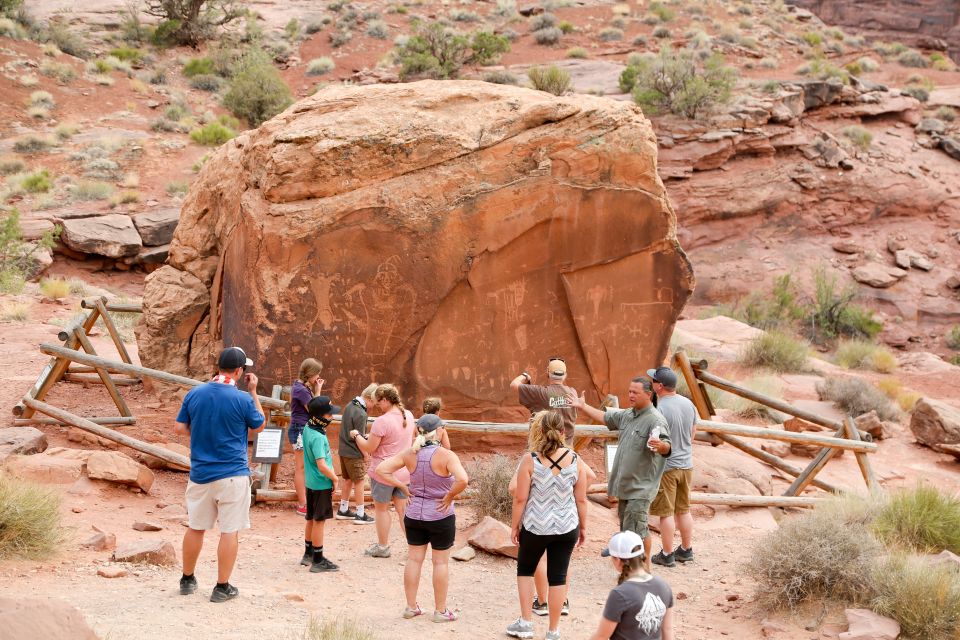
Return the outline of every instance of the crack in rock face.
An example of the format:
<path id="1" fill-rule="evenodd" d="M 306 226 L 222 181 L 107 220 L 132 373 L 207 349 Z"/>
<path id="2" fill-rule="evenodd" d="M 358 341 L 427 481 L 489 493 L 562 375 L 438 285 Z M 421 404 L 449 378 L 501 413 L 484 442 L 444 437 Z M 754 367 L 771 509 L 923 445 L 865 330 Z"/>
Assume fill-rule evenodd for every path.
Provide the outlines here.
<path id="1" fill-rule="evenodd" d="M 137 336 L 144 365 L 193 376 L 209 375 L 220 345 L 241 345 L 254 360 L 263 385 L 291 383 L 303 358 L 318 357 L 333 395 L 345 401 L 372 380 L 397 382 L 407 402 L 441 394 L 450 416 L 481 419 L 515 419 L 523 416 L 508 382 L 525 368 L 544 383 L 546 358 L 559 355 L 567 361 L 569 384 L 602 397 L 611 392 L 625 397 L 630 378 L 662 362 L 675 321 L 695 285 L 691 267 L 676 239 L 676 219 L 656 170 L 657 145 L 650 124 L 636 106 L 585 96 L 564 98 L 522 88 L 469 81 L 425 81 L 408 84 L 325 88 L 260 127 L 226 144 L 207 162 L 184 204 L 166 265 L 146 278 L 144 321 Z"/>

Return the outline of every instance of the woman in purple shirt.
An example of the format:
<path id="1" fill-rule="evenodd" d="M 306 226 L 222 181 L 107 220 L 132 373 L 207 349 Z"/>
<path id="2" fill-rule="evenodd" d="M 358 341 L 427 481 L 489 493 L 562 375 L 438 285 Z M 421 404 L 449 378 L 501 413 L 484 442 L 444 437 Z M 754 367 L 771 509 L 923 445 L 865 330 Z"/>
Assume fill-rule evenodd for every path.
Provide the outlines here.
<path id="1" fill-rule="evenodd" d="M 291 389 L 291 418 L 288 433 L 288 439 L 294 448 L 295 464 L 294 482 L 297 499 L 296 512 L 301 515 L 306 515 L 306 495 L 303 447 L 299 439 L 309 418 L 307 406 L 312 398 L 320 394 L 325 381 L 319 377 L 322 367 L 321 363 L 312 358 L 307 358 L 300 365 L 298 379 L 293 382 Z"/>
<path id="2" fill-rule="evenodd" d="M 404 526 L 409 548 L 404 574 L 404 587 L 407 605 L 402 615 L 406 620 L 423 614 L 416 600 L 422 566 L 428 543 L 432 548 L 433 582 L 435 605 L 432 621 L 439 623 L 456 621 L 458 614 L 449 610 L 446 603 L 449 580 L 448 563 L 456 532 L 453 500 L 468 485 L 468 476 L 456 454 L 441 446 L 437 430 L 444 422 L 434 414 L 426 414 L 417 421 L 418 434 L 411 448 L 382 462 L 375 470 L 385 483 L 399 488 L 410 497 L 404 518 Z M 392 475 L 405 466 L 410 474 L 409 488 Z"/>

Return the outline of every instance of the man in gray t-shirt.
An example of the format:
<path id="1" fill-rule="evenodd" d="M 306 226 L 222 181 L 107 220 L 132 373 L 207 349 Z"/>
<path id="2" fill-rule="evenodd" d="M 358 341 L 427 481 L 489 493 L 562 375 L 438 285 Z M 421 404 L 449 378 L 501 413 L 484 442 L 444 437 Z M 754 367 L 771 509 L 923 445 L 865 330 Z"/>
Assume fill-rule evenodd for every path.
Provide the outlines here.
<path id="1" fill-rule="evenodd" d="M 692 543 L 693 520 L 690 511 L 689 499 L 693 475 L 692 446 L 697 420 L 697 410 L 690 400 L 676 393 L 678 377 L 669 367 L 660 367 L 646 372 L 652 381 L 654 389 L 658 396 L 658 408 L 670 426 L 672 441 L 672 452 L 666 462 L 665 469 L 660 481 L 659 491 L 650 508 L 650 516 L 658 516 L 662 542 L 662 550 L 651 559 L 654 564 L 671 567 L 678 561 L 685 562 L 693 560 Z M 673 551 L 667 552 L 672 546 L 675 528 L 680 530 L 681 544 Z"/>

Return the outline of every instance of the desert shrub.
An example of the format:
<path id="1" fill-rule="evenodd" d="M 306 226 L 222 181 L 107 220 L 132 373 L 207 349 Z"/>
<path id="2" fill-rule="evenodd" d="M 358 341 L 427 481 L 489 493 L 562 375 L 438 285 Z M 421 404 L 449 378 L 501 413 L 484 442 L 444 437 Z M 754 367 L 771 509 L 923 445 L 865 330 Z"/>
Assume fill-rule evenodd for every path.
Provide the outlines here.
<path id="1" fill-rule="evenodd" d="M 838 364 L 849 369 L 860 369 L 877 371 L 883 373 L 889 373 L 897 367 L 897 358 L 887 349 L 874 343 L 861 340 L 845 340 L 838 345 L 835 359 Z"/>
<path id="2" fill-rule="evenodd" d="M 960 325 L 954 325 L 947 333 L 945 336 L 946 345 L 951 349 L 956 350 L 960 350 Z"/>
<path id="3" fill-rule="evenodd" d="M 211 122 L 190 132 L 190 139 L 199 144 L 209 146 L 219 146 L 236 136 L 236 131 L 219 122 Z"/>
<path id="4" fill-rule="evenodd" d="M 803 320 L 803 325 L 810 339 L 816 343 L 834 339 L 839 336 L 872 339 L 882 328 L 882 323 L 875 318 L 872 312 L 852 302 L 856 294 L 856 287 L 850 286 L 839 290 L 836 275 L 827 273 L 825 267 L 819 266 L 814 270 L 814 281 L 815 289 L 814 296 Z"/>
<path id="5" fill-rule="evenodd" d="M 671 38 L 671 32 L 668 28 L 663 26 L 659 26 L 653 30 L 652 35 L 655 38 L 660 39 Z"/>
<path id="6" fill-rule="evenodd" d="M 779 373 L 790 373 L 803 371 L 806 367 L 809 346 L 803 341 L 776 330 L 766 331 L 750 342 L 740 357 L 740 361 L 747 366 L 756 366 L 768 368 Z"/>
<path id="7" fill-rule="evenodd" d="M 322 620 L 312 617 L 300 636 L 296 640 L 375 640 L 376 637 L 371 629 L 354 619 L 341 617 L 333 617 Z"/>
<path id="8" fill-rule="evenodd" d="M 620 81 L 621 89 L 632 90 L 634 101 L 644 108 L 656 113 L 663 111 L 694 118 L 704 114 L 718 105 L 729 101 L 736 79 L 736 72 L 724 64 L 721 55 L 711 55 L 699 69 L 690 51 L 675 51 L 664 45 L 657 56 L 631 58 L 631 62 L 621 75 Z"/>
<path id="9" fill-rule="evenodd" d="M 0 321 L 7 322 L 26 322 L 29 318 L 29 305 L 22 302 L 11 301 L 4 303 L 0 309 Z"/>
<path id="10" fill-rule="evenodd" d="M 862 150 L 868 150 L 872 142 L 872 133 L 864 127 L 857 125 L 852 125 L 844 128 L 841 133 L 850 140 L 855 145 Z"/>
<path id="11" fill-rule="evenodd" d="M 823 43 L 823 36 L 820 32 L 814 31 L 807 31 L 801 36 L 804 41 L 809 45 L 813 47 L 820 47 Z"/>
<path id="12" fill-rule="evenodd" d="M 52 189 L 53 184 L 50 172 L 46 169 L 42 169 L 29 174 L 21 178 L 20 187 L 29 193 L 45 193 Z"/>
<path id="13" fill-rule="evenodd" d="M 173 196 L 181 196 L 186 195 L 189 190 L 189 184 L 184 181 L 172 181 L 166 185 L 165 189 L 168 195 Z"/>
<path id="14" fill-rule="evenodd" d="M 366 32 L 368 36 L 383 40 L 388 38 L 389 34 L 389 28 L 386 22 L 379 19 L 368 24 Z"/>
<path id="15" fill-rule="evenodd" d="M 558 43 L 564 33 L 559 28 L 555 27 L 548 27 L 533 32 L 534 39 L 537 44 L 546 45 L 550 45 Z"/>
<path id="16" fill-rule="evenodd" d="M 94 158 L 84 163 L 84 175 L 91 178 L 104 179 L 115 179 L 119 173 L 120 167 L 119 163 L 108 158 Z"/>
<path id="17" fill-rule="evenodd" d="M 926 102 L 929 100 L 930 94 L 929 90 L 921 86 L 915 85 L 910 85 L 901 89 L 901 93 L 913 97 L 921 102 Z"/>
<path id="18" fill-rule="evenodd" d="M 876 516 L 873 526 L 874 533 L 887 544 L 903 546 L 917 551 L 936 553 L 945 549 L 960 554 L 960 499 L 941 492 L 931 485 L 917 485 L 916 487 L 893 494 Z"/>
<path id="19" fill-rule="evenodd" d="M 618 41 L 623 39 L 623 33 L 622 29 L 611 27 L 600 30 L 597 37 L 602 41 Z"/>
<path id="20" fill-rule="evenodd" d="M 50 60 L 42 62 L 40 68 L 40 72 L 44 75 L 51 77 L 65 84 L 75 79 L 77 75 L 75 70 L 72 65 L 66 63 L 62 63 Z"/>
<path id="21" fill-rule="evenodd" d="M 52 94 L 46 91 L 39 90 L 31 92 L 29 99 L 29 104 L 32 106 L 43 106 L 49 108 L 55 108 L 55 102 Z"/>
<path id="22" fill-rule="evenodd" d="M 898 63 L 903 66 L 913 68 L 926 68 L 930 66 L 929 60 L 918 51 L 910 49 L 899 54 L 897 58 Z"/>
<path id="23" fill-rule="evenodd" d="M 760 539 L 747 570 L 758 583 L 757 596 L 763 603 L 777 607 L 793 607 L 811 598 L 827 598 L 857 603 L 868 598 L 870 570 L 880 551 L 879 545 L 870 533 L 868 527 L 870 508 L 867 501 L 851 496 L 825 501 L 814 509 L 781 521 L 779 528 Z"/>
<path id="24" fill-rule="evenodd" d="M 70 286 L 67 281 L 61 278 L 43 278 L 38 285 L 41 293 L 48 298 L 58 300 L 65 298 L 70 294 Z"/>
<path id="25" fill-rule="evenodd" d="M 533 67 L 528 70 L 528 77 L 533 87 L 538 90 L 547 92 L 559 96 L 564 95 L 572 86 L 572 81 L 569 73 L 555 66 L 552 65 L 548 67 Z"/>
<path id="26" fill-rule="evenodd" d="M 576 26 L 572 23 L 568 21 L 562 21 L 558 23 L 557 28 L 559 28 L 563 34 L 570 34 L 576 30 Z"/>
<path id="27" fill-rule="evenodd" d="M 301 26 L 299 21 L 295 18 L 291 18 L 286 24 L 284 28 L 285 37 L 290 41 L 293 42 L 297 41 L 301 35 Z"/>
<path id="28" fill-rule="evenodd" d="M 67 140 L 77 134 L 80 128 L 76 125 L 71 123 L 60 123 L 55 129 L 55 134 L 59 140 Z"/>
<path id="29" fill-rule="evenodd" d="M 20 159 L 15 157 L 5 157 L 0 159 L 0 175 L 6 176 L 9 175 L 19 173 L 25 170 L 26 166 L 24 162 Z"/>
<path id="30" fill-rule="evenodd" d="M 895 421 L 899 419 L 898 410 L 891 404 L 889 399 L 880 390 L 859 378 L 845 378 L 831 377 L 818 384 L 816 388 L 821 399 L 831 401 L 844 411 L 852 416 L 858 416 L 875 409 L 879 417 L 883 420 Z"/>
<path id="31" fill-rule="evenodd" d="M 505 523 L 510 523 L 512 508 L 512 497 L 508 491 L 509 483 L 518 465 L 518 458 L 497 454 L 484 461 L 478 461 L 471 465 L 469 473 L 470 479 L 469 494 L 471 498 L 471 505 L 478 518 L 489 516 Z"/>
<path id="32" fill-rule="evenodd" d="M 46 136 L 40 136 L 29 134 L 16 140 L 13 145 L 14 152 L 28 154 L 39 153 L 47 151 L 54 145 L 53 140 Z"/>
<path id="33" fill-rule="evenodd" d="M 244 3 L 233 0 L 146 0 L 145 12 L 162 20 L 154 33 L 154 40 L 157 45 L 172 44 L 196 47 L 199 43 L 214 36 L 218 28 L 246 15 L 248 11 Z"/>
<path id="34" fill-rule="evenodd" d="M 585 48 L 579 47 L 575 47 L 568 50 L 566 54 L 566 58 L 580 59 L 584 59 L 588 57 L 588 54 Z"/>
<path id="35" fill-rule="evenodd" d="M 556 16 L 548 12 L 544 12 L 531 18 L 529 22 L 530 26 L 530 31 L 533 32 L 544 29 L 556 27 L 558 22 Z"/>
<path id="36" fill-rule="evenodd" d="M 656 1 L 650 3 L 649 9 L 650 13 L 654 15 L 662 22 L 670 22 L 675 16 L 675 12 L 662 2 Z"/>
<path id="37" fill-rule="evenodd" d="M 21 39 L 26 35 L 22 27 L 20 27 L 14 20 L 4 17 L 0 19 L 0 36 L 16 39 Z"/>
<path id="38" fill-rule="evenodd" d="M 338 29 L 331 32 L 328 36 L 330 42 L 333 47 L 336 48 L 343 46 L 351 41 L 353 36 L 351 31 L 348 29 Z"/>
<path id="39" fill-rule="evenodd" d="M 484 81 L 496 84 L 519 85 L 521 81 L 513 74 L 506 71 L 491 71 L 484 74 L 483 79 Z"/>
<path id="40" fill-rule="evenodd" d="M 201 75 L 208 75 L 213 74 L 216 72 L 213 60 L 208 57 L 202 57 L 198 58 L 192 58 L 184 65 L 183 72 L 185 76 L 190 77 Z"/>
<path id="41" fill-rule="evenodd" d="M 54 44 L 63 52 L 73 56 L 85 59 L 90 55 L 85 42 L 79 34 L 79 30 L 74 29 L 61 20 L 51 20 L 48 24 L 45 34 L 45 41 Z"/>
<path id="42" fill-rule="evenodd" d="M 918 391 L 906 390 L 896 396 L 896 401 L 902 412 L 908 412 L 912 411 L 916 404 L 922 396 Z"/>
<path id="43" fill-rule="evenodd" d="M 839 79 L 846 84 L 850 84 L 850 73 L 847 69 L 839 67 L 822 57 L 816 57 L 806 64 L 795 70 L 800 75 L 808 75 L 823 80 L 827 80 L 833 78 Z"/>
<path id="44" fill-rule="evenodd" d="M 952 122 L 956 119 L 957 115 L 956 111 L 952 106 L 943 105 L 938 108 L 936 113 L 936 117 L 946 122 Z"/>
<path id="45" fill-rule="evenodd" d="M 218 76 L 210 74 L 211 75 L 197 75 L 191 78 L 189 83 L 191 87 L 200 90 L 212 92 L 216 92 L 220 89 L 222 81 Z"/>
<path id="46" fill-rule="evenodd" d="M 317 76 L 322 75 L 331 71 L 335 68 L 335 63 L 330 57 L 321 57 L 310 60 L 307 65 L 306 74 L 310 76 Z"/>
<path id="47" fill-rule="evenodd" d="M 11 293 L 16 294 L 22 291 L 32 266 L 34 254 L 41 249 L 51 249 L 55 245 L 60 232 L 60 227 L 56 226 L 53 230 L 45 232 L 36 242 L 24 242 L 22 232 L 19 222 L 20 218 L 17 210 L 13 209 L 0 219 L 0 293 Z M 2 521 L 0 521 L 0 537 L 2 537 Z"/>
<path id="48" fill-rule="evenodd" d="M 450 19 L 456 22 L 478 22 L 482 20 L 481 16 L 473 12 L 461 9 L 454 9 L 449 14 Z"/>
<path id="49" fill-rule="evenodd" d="M 110 56 L 122 61 L 134 64 L 140 64 L 143 60 L 144 54 L 139 48 L 125 47 L 114 48 L 109 52 Z"/>
<path id="50" fill-rule="evenodd" d="M 60 522 L 60 496 L 55 490 L 37 485 L 26 483 L 4 474 L 0 474 L 0 559 L 16 558 L 41 559 L 53 553 L 63 538 Z"/>
<path id="51" fill-rule="evenodd" d="M 89 201 L 106 200 L 112 195 L 114 190 L 111 185 L 103 182 L 86 180 L 81 180 L 72 185 L 70 192 L 72 199 L 79 201 Z"/>
<path id="52" fill-rule="evenodd" d="M 738 418 L 761 420 L 772 424 L 782 422 L 784 418 L 780 413 L 763 404 L 732 394 L 714 389 L 707 385 L 709 397 L 715 408 L 730 410 Z M 755 375 L 743 381 L 742 385 L 748 389 L 763 394 L 776 397 L 782 395 L 782 386 L 778 378 L 768 375 Z"/>
<path id="53" fill-rule="evenodd" d="M 960 636 L 960 573 L 941 564 L 937 565 L 922 557 L 899 555 L 894 555 L 877 564 L 870 574 L 871 589 L 874 594 L 870 607 L 876 612 L 897 620 L 905 637 L 921 640 L 954 640 Z"/>
<path id="54" fill-rule="evenodd" d="M 244 118 L 253 126 L 257 126 L 281 112 L 293 102 L 290 90 L 265 53 L 261 49 L 253 48 L 246 52 L 238 63 L 229 84 L 229 89 L 223 99 L 223 104 L 238 117 Z"/>
<path id="55" fill-rule="evenodd" d="M 401 65 L 400 77 L 405 80 L 414 77 L 424 77 L 442 79 L 456 77 L 462 67 L 467 64 L 491 64 L 510 48 L 506 37 L 483 31 L 478 31 L 469 36 L 463 35 L 439 23 L 432 23 L 418 28 L 417 33 L 397 48 L 397 56 Z"/>

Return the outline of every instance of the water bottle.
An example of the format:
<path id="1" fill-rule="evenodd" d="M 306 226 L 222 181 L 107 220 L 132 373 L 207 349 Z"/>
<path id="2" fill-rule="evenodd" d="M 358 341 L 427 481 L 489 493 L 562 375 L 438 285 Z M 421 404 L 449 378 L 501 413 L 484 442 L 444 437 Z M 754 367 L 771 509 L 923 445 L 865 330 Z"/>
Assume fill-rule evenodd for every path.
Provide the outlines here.
<path id="1" fill-rule="evenodd" d="M 655 448 L 650 444 L 651 441 L 659 439 L 660 429 L 659 425 L 655 425 L 651 430 L 649 435 L 648 442 L 648 447 L 652 450 Z"/>

